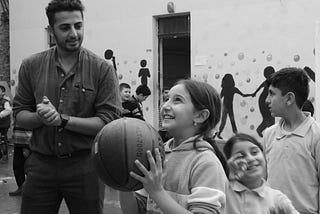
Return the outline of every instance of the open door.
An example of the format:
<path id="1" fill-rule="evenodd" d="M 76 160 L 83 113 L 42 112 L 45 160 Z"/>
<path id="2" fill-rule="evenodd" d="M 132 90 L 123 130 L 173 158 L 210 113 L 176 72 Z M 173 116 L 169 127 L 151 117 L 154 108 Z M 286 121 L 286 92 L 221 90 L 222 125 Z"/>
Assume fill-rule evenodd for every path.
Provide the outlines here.
<path id="1" fill-rule="evenodd" d="M 158 57 L 159 73 L 158 77 L 159 93 L 159 101 L 158 106 L 159 110 L 164 100 L 164 96 L 167 90 L 171 88 L 177 80 L 183 79 L 190 78 L 191 63 L 190 54 L 190 14 L 174 14 L 174 15 L 163 17 L 158 17 L 157 21 L 158 29 Z M 162 122 L 159 122 L 160 127 Z"/>

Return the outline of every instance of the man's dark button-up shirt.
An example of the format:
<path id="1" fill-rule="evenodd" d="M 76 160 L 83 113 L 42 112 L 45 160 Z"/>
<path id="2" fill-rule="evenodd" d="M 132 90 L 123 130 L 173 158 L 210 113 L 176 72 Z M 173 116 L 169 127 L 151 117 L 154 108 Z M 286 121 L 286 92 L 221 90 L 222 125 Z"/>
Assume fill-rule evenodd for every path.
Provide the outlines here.
<path id="1" fill-rule="evenodd" d="M 58 112 L 72 116 L 83 118 L 94 117 L 98 117 L 106 123 L 118 118 L 121 112 L 121 108 L 117 78 L 113 69 L 107 62 L 86 49 L 81 48 L 79 55 L 78 63 L 66 74 L 57 61 L 55 47 L 48 50 L 34 55 L 28 58 L 23 61 L 19 71 L 19 82 L 13 104 L 15 115 L 24 109 L 35 113 L 37 104 L 42 102 L 43 96 L 47 96 Z M 95 137 L 55 127 L 50 127 L 45 125 L 33 130 L 33 136 L 30 146 L 32 150 L 45 155 L 62 155 L 85 149 L 90 149 L 94 138 Z"/>

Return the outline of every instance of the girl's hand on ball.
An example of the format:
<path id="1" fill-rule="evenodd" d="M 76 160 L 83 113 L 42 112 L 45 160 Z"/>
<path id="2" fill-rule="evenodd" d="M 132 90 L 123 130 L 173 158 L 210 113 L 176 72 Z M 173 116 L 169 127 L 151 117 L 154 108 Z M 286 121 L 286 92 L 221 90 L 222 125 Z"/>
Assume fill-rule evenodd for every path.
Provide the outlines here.
<path id="1" fill-rule="evenodd" d="M 130 175 L 134 178 L 138 180 L 143 184 L 144 188 L 150 195 L 152 198 L 152 195 L 164 190 L 163 187 L 163 172 L 162 161 L 160 153 L 158 148 L 156 148 L 155 151 L 155 158 L 152 156 L 151 151 L 147 151 L 147 156 L 149 163 L 150 167 L 150 171 L 149 172 L 146 168 L 140 161 L 136 160 L 135 163 L 139 170 L 143 173 L 144 177 L 140 176 L 133 172 L 130 172 Z"/>

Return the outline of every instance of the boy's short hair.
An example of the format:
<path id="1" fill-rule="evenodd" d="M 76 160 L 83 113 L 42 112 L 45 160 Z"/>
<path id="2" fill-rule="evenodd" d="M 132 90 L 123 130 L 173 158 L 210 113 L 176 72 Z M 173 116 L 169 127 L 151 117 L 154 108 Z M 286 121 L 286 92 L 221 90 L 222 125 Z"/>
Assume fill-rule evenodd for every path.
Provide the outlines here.
<path id="1" fill-rule="evenodd" d="M 55 22 L 55 13 L 59 12 L 68 11 L 80 11 L 83 18 L 83 15 L 84 7 L 80 0 L 51 0 L 46 8 L 46 13 L 48 20 L 50 26 L 53 27 Z"/>
<path id="2" fill-rule="evenodd" d="M 131 89 L 130 85 L 126 83 L 121 83 L 119 86 L 121 92 L 124 88 L 128 88 Z"/>
<path id="3" fill-rule="evenodd" d="M 141 84 L 143 85 L 139 85 L 136 90 L 136 94 L 139 95 L 139 94 L 143 94 L 143 96 L 147 96 L 151 95 L 151 91 L 147 85 Z"/>
<path id="4" fill-rule="evenodd" d="M 301 108 L 307 99 L 309 95 L 309 78 L 305 71 L 304 70 L 300 68 L 290 67 L 286 67 L 274 73 L 267 79 L 266 83 L 267 87 L 272 86 L 281 90 L 282 94 L 283 95 L 284 95 L 289 92 L 290 92 L 294 93 L 296 102 L 296 104 L 301 110 Z"/>

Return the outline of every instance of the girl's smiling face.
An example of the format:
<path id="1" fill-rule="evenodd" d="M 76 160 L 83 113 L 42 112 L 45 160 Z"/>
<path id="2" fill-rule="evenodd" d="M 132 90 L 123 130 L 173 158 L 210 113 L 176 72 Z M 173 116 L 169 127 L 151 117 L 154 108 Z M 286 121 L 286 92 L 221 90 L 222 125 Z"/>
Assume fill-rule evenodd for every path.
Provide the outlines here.
<path id="1" fill-rule="evenodd" d="M 259 187 L 262 183 L 262 179 L 264 178 L 266 170 L 266 160 L 264 155 L 260 148 L 256 145 L 249 141 L 245 140 L 246 141 L 239 141 L 234 144 L 232 150 L 231 156 L 234 156 L 236 154 L 241 154 L 240 158 L 244 159 L 247 163 L 247 168 L 244 172 L 244 174 L 240 179 L 239 181 L 246 186 L 250 188 L 255 188 Z"/>
<path id="2" fill-rule="evenodd" d="M 171 88 L 169 92 L 169 99 L 165 102 L 161 108 L 162 125 L 164 129 L 166 129 L 173 137 L 178 136 L 184 138 L 190 137 L 194 135 L 197 129 L 194 125 L 194 118 L 196 117 L 197 113 L 192 102 L 190 95 L 185 88 L 183 84 L 178 84 Z"/>

